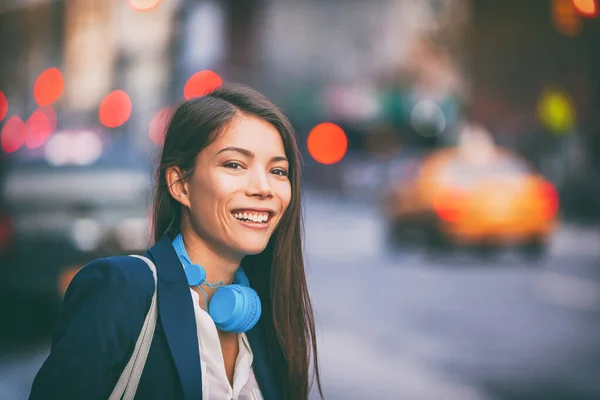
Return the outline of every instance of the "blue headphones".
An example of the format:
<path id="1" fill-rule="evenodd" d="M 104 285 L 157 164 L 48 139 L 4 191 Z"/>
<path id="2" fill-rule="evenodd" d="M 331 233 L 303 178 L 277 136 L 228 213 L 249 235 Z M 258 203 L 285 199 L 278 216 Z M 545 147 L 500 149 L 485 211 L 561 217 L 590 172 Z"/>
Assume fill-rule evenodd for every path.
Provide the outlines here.
<path id="1" fill-rule="evenodd" d="M 240 333 L 249 331 L 259 320 L 261 313 L 261 306 L 260 299 L 256 291 L 249 286 L 249 280 L 240 266 L 237 271 L 232 285 L 223 285 L 221 281 L 211 284 L 206 281 L 206 271 L 202 266 L 192 263 L 185 248 L 181 232 L 171 243 L 183 265 L 189 286 L 198 286 L 204 295 L 205 301 L 205 308 L 215 323 L 216 327 L 223 331 Z M 207 297 L 201 285 L 205 285 L 213 289 L 218 288 L 212 297 L 209 307 L 207 308 Z"/>

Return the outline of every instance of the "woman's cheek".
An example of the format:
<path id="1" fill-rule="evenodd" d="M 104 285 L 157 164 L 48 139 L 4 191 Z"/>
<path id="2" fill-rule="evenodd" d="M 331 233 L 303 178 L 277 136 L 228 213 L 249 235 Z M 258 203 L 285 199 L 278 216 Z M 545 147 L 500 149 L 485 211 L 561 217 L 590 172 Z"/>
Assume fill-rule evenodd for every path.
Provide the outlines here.
<path id="1" fill-rule="evenodd" d="M 244 177 L 240 176 L 235 176 L 227 173 L 223 173 L 216 176 L 213 182 L 213 187 L 217 193 L 224 195 L 230 194 L 237 191 L 241 190 L 245 188 L 245 181 Z"/>
<path id="2" fill-rule="evenodd" d="M 284 208 L 287 208 L 291 200 L 291 194 L 292 196 L 291 189 L 291 183 L 288 181 L 283 183 L 281 190 L 281 198 L 283 205 Z"/>

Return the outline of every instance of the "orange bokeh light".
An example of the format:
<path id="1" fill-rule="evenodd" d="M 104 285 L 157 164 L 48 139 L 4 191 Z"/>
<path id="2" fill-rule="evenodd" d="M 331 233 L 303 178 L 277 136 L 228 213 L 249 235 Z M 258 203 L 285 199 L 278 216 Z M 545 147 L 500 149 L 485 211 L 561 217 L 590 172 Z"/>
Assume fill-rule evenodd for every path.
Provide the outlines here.
<path id="1" fill-rule="evenodd" d="M 595 17 L 598 13 L 598 7 L 597 0 L 572 0 L 573 5 L 576 10 L 582 15 L 586 17 Z"/>
<path id="2" fill-rule="evenodd" d="M 184 97 L 187 99 L 203 96 L 220 87 L 223 83 L 221 77 L 213 71 L 209 70 L 206 70 L 197 72 L 190 77 L 186 83 L 184 89 Z"/>
<path id="3" fill-rule="evenodd" d="M 29 148 L 36 148 L 43 145 L 56 127 L 56 122 L 51 120 L 53 114 L 46 110 L 40 108 L 35 111 L 28 119 L 25 124 L 27 129 L 26 130 L 25 145 Z"/>
<path id="4" fill-rule="evenodd" d="M 348 141 L 345 133 L 337 124 L 326 122 L 318 125 L 312 129 L 308 136 L 307 143 L 308 150 L 311 156 L 318 162 L 324 164 L 332 164 L 341 160 L 344 156 L 347 150 Z"/>
<path id="5" fill-rule="evenodd" d="M 164 107 L 156 112 L 152 119 L 150 123 L 149 130 L 149 136 L 152 142 L 157 145 L 161 146 L 163 144 L 166 132 L 167 126 L 171 116 L 172 116 L 173 110 L 171 107 Z"/>
<path id="6" fill-rule="evenodd" d="M 64 82 L 62 74 L 58 68 L 49 68 L 40 74 L 34 83 L 33 92 L 36 103 L 41 106 L 46 106 L 51 104 L 58 100 L 62 94 L 64 89 Z"/>
<path id="7" fill-rule="evenodd" d="M 161 2 L 163 0 L 128 0 L 129 5 L 136 11 L 138 11 L 143 12 L 152 10 L 158 6 Z"/>
<path id="8" fill-rule="evenodd" d="M 571 0 L 552 0 L 552 16 L 554 25 L 558 31 L 567 36 L 575 36 L 582 30 L 582 25 L 580 15 L 577 13 Z"/>
<path id="9" fill-rule="evenodd" d="M 0 141 L 1 141 L 3 150 L 8 153 L 17 151 L 25 142 L 26 131 L 26 127 L 21 118 L 17 116 L 14 116 L 7 120 L 0 134 Z"/>
<path id="10" fill-rule="evenodd" d="M 99 110 L 99 118 L 101 123 L 108 128 L 115 128 L 124 124 L 130 117 L 132 110 L 132 104 L 131 100 L 125 91 L 121 90 L 116 90 L 106 95 L 101 104 Z"/>
<path id="11" fill-rule="evenodd" d="M 6 115 L 8 111 L 8 101 L 5 95 L 1 90 L 0 92 L 0 121 L 3 120 Z"/>

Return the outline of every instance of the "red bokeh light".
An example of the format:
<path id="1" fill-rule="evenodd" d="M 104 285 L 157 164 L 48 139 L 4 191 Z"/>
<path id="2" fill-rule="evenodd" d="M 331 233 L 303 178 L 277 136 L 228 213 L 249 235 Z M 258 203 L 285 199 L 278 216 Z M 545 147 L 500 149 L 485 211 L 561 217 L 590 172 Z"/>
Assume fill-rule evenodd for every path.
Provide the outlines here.
<path id="1" fill-rule="evenodd" d="M 36 148 L 42 146 L 46 141 L 53 131 L 55 127 L 55 122 L 53 123 L 48 115 L 48 111 L 44 112 L 42 109 L 38 109 L 29 117 L 25 124 L 26 126 L 26 132 L 25 143 L 28 148 Z"/>
<path id="2" fill-rule="evenodd" d="M 544 218 L 549 219 L 555 217 L 558 211 L 559 207 L 559 196 L 557 191 L 553 184 L 549 182 L 543 182 L 539 187 L 539 191 L 542 202 L 542 213 Z"/>
<path id="3" fill-rule="evenodd" d="M 149 130 L 149 136 L 153 143 L 160 146 L 163 144 L 165 136 L 168 123 L 173 112 L 173 109 L 169 107 L 164 107 L 156 112 L 152 119 L 150 123 Z"/>
<path id="4" fill-rule="evenodd" d="M 64 89 L 64 81 L 61 73 L 58 68 L 49 68 L 40 74 L 34 84 L 33 92 L 36 103 L 41 106 L 46 106 L 51 104 L 58 100 L 62 94 Z"/>
<path id="5" fill-rule="evenodd" d="M 312 129 L 308 136 L 307 143 L 308 150 L 312 157 L 318 162 L 324 164 L 333 164 L 341 160 L 344 156 L 347 150 L 348 141 L 345 132 L 337 124 L 326 122 L 318 125 Z"/>
<path id="6" fill-rule="evenodd" d="M 7 98 L 3 92 L 1 90 L 0 93 L 0 121 L 3 120 L 6 115 L 8 111 L 8 102 Z"/>
<path id="7" fill-rule="evenodd" d="M 20 147 L 24 144 L 26 135 L 26 127 L 21 118 L 17 116 L 13 116 L 7 120 L 0 134 L 0 141 L 1 141 L 3 150 L 8 153 L 17 151 Z"/>
<path id="8" fill-rule="evenodd" d="M 53 131 L 56 129 L 57 125 L 57 116 L 56 112 L 52 106 L 46 106 L 44 107 L 37 107 L 39 108 L 35 111 L 38 111 L 42 113 L 46 116 L 48 121 L 50 125 L 51 130 Z"/>
<path id="9" fill-rule="evenodd" d="M 186 83 L 184 89 L 184 97 L 187 99 L 203 96 L 220 87 L 223 83 L 221 77 L 213 71 L 209 70 L 204 70 L 196 73 L 191 76 Z"/>
<path id="10" fill-rule="evenodd" d="M 163 0 L 128 0 L 129 5 L 136 11 L 144 12 L 152 10 L 158 6 L 161 2 Z"/>
<path id="11" fill-rule="evenodd" d="M 108 128 L 115 128 L 124 124 L 130 117 L 132 110 L 132 103 L 127 93 L 121 90 L 115 90 L 106 96 L 101 103 L 99 110 L 99 118 L 101 123 Z"/>

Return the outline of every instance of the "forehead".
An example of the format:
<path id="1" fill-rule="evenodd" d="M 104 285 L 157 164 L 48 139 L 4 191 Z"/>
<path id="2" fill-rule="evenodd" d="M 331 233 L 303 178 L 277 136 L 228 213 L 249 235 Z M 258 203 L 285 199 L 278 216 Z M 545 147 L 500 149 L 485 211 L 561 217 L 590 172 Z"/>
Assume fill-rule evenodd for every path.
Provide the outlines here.
<path id="1" fill-rule="evenodd" d="M 249 150 L 258 155 L 263 154 L 270 157 L 273 156 L 285 155 L 283 142 L 280 133 L 273 125 L 266 121 L 255 116 L 249 115 L 241 115 L 234 118 L 227 127 L 216 139 L 211 145 L 212 149 L 217 153 L 222 147 L 233 146 L 243 148 Z"/>

